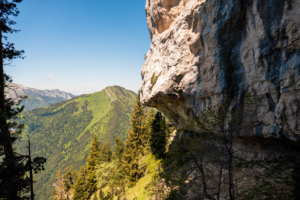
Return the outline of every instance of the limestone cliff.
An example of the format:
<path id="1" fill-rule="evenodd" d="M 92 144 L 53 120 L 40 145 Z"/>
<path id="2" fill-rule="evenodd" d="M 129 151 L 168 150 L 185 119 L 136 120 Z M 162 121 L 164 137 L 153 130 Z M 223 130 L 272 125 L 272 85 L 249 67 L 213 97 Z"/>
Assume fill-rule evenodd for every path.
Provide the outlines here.
<path id="1" fill-rule="evenodd" d="M 204 109 L 207 105 L 216 104 L 226 95 L 233 95 L 242 97 L 244 93 L 252 93 L 261 99 L 249 115 L 244 117 L 244 125 L 248 131 L 245 136 L 254 136 L 270 138 L 288 138 L 295 141 L 300 139 L 300 75 L 300 0 L 295 0 L 147 0 L 146 5 L 147 22 L 152 42 L 144 64 L 142 70 L 141 100 L 144 105 L 158 108 L 170 117 L 176 124 L 184 125 L 188 117 L 199 114 L 199 110 Z"/>

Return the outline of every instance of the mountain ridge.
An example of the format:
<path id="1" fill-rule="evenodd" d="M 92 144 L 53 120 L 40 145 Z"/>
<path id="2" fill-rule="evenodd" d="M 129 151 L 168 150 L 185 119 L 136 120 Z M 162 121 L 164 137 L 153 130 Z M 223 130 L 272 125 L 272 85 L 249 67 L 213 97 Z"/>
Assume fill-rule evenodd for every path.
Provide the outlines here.
<path id="1" fill-rule="evenodd" d="M 31 139 L 33 156 L 43 156 L 48 159 L 45 167 L 45 171 L 35 175 L 36 184 L 35 188 L 37 199 L 50 199 L 52 189 L 52 185 L 55 181 L 55 175 L 59 168 L 64 168 L 71 165 L 77 170 L 84 165 L 88 154 L 92 139 L 96 134 L 99 139 L 102 146 L 107 141 L 114 147 L 114 137 L 118 137 L 124 141 L 130 127 L 130 117 L 132 113 L 136 95 L 122 87 L 118 86 L 109 86 L 101 91 L 91 94 L 84 94 L 71 99 L 50 105 L 46 107 L 34 109 L 23 113 L 24 117 L 23 123 L 25 124 L 24 136 L 28 134 Z M 27 140 L 25 136 L 18 145 L 19 152 L 26 152 Z M 106 92 L 109 91 L 110 96 Z"/>
<path id="2" fill-rule="evenodd" d="M 16 97 L 16 93 L 19 95 L 34 95 L 52 97 L 61 97 L 65 99 L 70 99 L 76 96 L 73 94 L 59 90 L 60 89 L 48 90 L 49 89 L 43 90 L 24 86 L 20 84 L 14 83 L 8 83 L 9 88 L 12 88 L 6 92 L 7 96 L 7 97 L 14 98 Z"/>

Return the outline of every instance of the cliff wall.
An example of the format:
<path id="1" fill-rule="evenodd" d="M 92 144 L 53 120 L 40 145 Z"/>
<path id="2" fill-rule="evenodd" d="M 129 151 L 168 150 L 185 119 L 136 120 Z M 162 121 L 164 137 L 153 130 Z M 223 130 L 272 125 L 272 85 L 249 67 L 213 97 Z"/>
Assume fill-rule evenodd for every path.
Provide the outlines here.
<path id="1" fill-rule="evenodd" d="M 243 98 L 245 93 L 250 93 L 261 99 L 248 115 L 243 117 L 244 137 L 250 137 L 254 136 L 269 138 L 287 138 L 294 141 L 298 141 L 300 137 L 300 48 L 300 0 L 294 0 L 147 0 L 146 5 L 147 22 L 152 42 L 141 72 L 143 81 L 141 87 L 141 100 L 143 105 L 157 108 L 166 114 L 172 121 L 180 126 L 185 126 L 189 117 L 199 116 L 200 112 L 208 106 L 220 103 L 225 96 L 235 96 Z"/>

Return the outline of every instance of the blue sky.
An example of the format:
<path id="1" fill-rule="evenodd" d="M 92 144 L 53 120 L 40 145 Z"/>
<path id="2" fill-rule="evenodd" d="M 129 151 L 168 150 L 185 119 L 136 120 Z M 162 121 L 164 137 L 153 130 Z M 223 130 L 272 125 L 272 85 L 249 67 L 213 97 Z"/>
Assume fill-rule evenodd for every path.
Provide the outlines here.
<path id="1" fill-rule="evenodd" d="M 141 77 L 140 73 L 144 60 L 144 56 L 148 51 L 151 42 L 147 26 L 145 12 L 145 4 L 146 0 L 70 0 L 25 0 L 19 4 L 20 15 L 15 19 L 17 23 L 14 27 L 22 32 L 8 35 L 9 41 L 15 43 L 16 49 L 24 49 L 26 58 L 23 60 L 19 59 L 14 61 L 11 66 L 5 66 L 5 72 L 13 77 L 14 82 L 30 87 L 41 89 L 58 89 L 78 95 L 79 94 L 96 92 L 101 90 L 107 86 L 114 85 L 119 85 L 135 91 L 139 89 L 141 82 Z"/>

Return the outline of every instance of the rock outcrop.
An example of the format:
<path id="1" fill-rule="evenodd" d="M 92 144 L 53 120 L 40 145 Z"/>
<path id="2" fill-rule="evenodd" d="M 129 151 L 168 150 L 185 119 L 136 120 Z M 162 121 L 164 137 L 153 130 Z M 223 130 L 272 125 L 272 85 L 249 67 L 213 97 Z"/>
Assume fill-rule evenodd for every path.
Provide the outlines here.
<path id="1" fill-rule="evenodd" d="M 249 115 L 244 117 L 243 126 L 247 129 L 245 136 L 255 136 L 269 138 L 288 138 L 297 142 L 300 137 L 300 22 L 300 0 L 294 0 L 147 0 L 146 5 L 147 21 L 152 43 L 141 72 L 143 81 L 141 88 L 141 100 L 143 105 L 157 108 L 165 113 L 178 125 L 184 126 L 188 118 L 199 115 L 199 111 L 210 105 L 219 103 L 225 95 L 238 96 L 242 98 L 245 93 L 253 94 L 261 99 Z"/>

